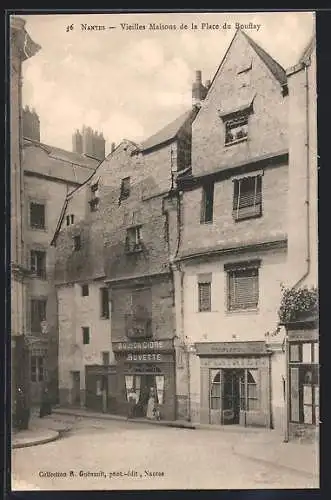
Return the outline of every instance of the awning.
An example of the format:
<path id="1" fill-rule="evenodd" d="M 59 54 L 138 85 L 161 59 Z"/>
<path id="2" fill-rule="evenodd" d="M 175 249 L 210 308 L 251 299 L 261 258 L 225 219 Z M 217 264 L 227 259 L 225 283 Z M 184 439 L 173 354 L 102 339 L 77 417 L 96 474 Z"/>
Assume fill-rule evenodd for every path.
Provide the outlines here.
<path id="1" fill-rule="evenodd" d="M 253 100 L 254 100 L 256 94 L 254 94 L 249 97 L 249 98 L 244 100 L 240 102 L 236 101 L 236 104 L 223 104 L 221 108 L 218 109 L 219 115 L 222 119 L 224 119 L 230 117 L 231 115 L 235 115 L 241 113 L 245 111 L 249 111 L 253 104 Z"/>
<path id="2" fill-rule="evenodd" d="M 247 172 L 242 174 L 234 175 L 236 176 L 231 177 L 232 181 L 235 181 L 246 178 L 250 178 L 264 175 L 264 171 L 260 169 L 261 170 L 255 170 L 251 172 Z"/>

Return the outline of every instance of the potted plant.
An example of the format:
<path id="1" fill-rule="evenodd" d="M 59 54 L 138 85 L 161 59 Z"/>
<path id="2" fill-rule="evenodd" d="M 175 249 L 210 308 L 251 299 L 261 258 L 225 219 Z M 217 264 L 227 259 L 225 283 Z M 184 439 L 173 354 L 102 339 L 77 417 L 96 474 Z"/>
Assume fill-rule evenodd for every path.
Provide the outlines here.
<path id="1" fill-rule="evenodd" d="M 280 307 L 278 312 L 280 323 L 283 324 L 302 321 L 310 319 L 316 319 L 318 315 L 318 291 L 316 287 L 311 287 L 309 288 L 306 286 L 298 288 L 288 288 L 282 285 L 282 297 Z"/>

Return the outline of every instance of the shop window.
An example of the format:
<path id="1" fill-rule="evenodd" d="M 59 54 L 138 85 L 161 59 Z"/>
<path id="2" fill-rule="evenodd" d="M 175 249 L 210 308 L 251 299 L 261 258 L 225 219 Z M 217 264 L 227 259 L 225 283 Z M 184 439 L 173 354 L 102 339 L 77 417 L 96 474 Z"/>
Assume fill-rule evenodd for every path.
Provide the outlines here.
<path id="1" fill-rule="evenodd" d="M 230 265 L 231 266 L 225 265 L 224 267 L 227 272 L 228 300 L 228 310 L 233 311 L 249 309 L 257 309 L 259 298 L 259 274 L 258 263 L 248 263 L 236 266 Z"/>
<path id="2" fill-rule="evenodd" d="M 258 369 L 245 369 L 240 377 L 240 409 L 244 411 L 255 411 L 259 409 L 259 404 L 257 384 Z"/>
<path id="3" fill-rule="evenodd" d="M 317 425 L 319 422 L 319 369 L 318 342 L 306 342 L 302 343 L 290 343 L 290 362 L 289 377 L 290 399 L 290 422 Z"/>
<path id="4" fill-rule="evenodd" d="M 30 205 L 30 225 L 32 228 L 39 229 L 44 229 L 45 227 L 45 205 L 40 203 L 31 202 Z"/>
<path id="5" fill-rule="evenodd" d="M 42 333 L 42 324 L 46 319 L 46 306 L 47 302 L 46 299 L 32 299 L 30 303 L 30 326 L 32 334 L 36 333 L 38 334 Z"/>
<path id="6" fill-rule="evenodd" d="M 31 381 L 34 382 L 43 382 L 45 377 L 44 357 L 40 356 L 36 356 L 34 355 L 32 356 L 31 357 Z"/>
<path id="7" fill-rule="evenodd" d="M 201 208 L 201 212 L 200 223 L 202 224 L 209 223 L 213 223 L 214 197 L 214 183 L 211 183 L 204 186 L 202 192 Z"/>
<path id="8" fill-rule="evenodd" d="M 234 179 L 233 212 L 233 217 L 235 221 L 261 216 L 262 214 L 262 175 L 251 177 L 246 177 L 238 179 Z"/>
<path id="9" fill-rule="evenodd" d="M 35 250 L 31 250 L 30 256 L 31 262 L 31 270 L 37 277 L 41 279 L 45 279 L 46 277 L 46 253 L 45 251 Z"/>
<path id="10" fill-rule="evenodd" d="M 82 327 L 82 333 L 83 345 L 87 345 L 90 344 L 90 328 L 88 327 Z"/>
<path id="11" fill-rule="evenodd" d="M 107 287 L 104 287 L 100 289 L 100 298 L 101 314 L 101 318 L 105 319 L 109 319 L 110 314 L 109 313 L 109 292 Z"/>
<path id="12" fill-rule="evenodd" d="M 84 297 L 89 296 L 89 288 L 88 284 L 83 284 L 81 287 L 81 295 Z"/>
<path id="13" fill-rule="evenodd" d="M 141 226 L 136 226 L 127 229 L 126 234 L 125 249 L 126 253 L 134 253 L 142 251 L 142 235 Z"/>
<path id="14" fill-rule="evenodd" d="M 75 236 L 74 236 L 73 240 L 74 244 L 74 251 L 78 251 L 80 250 L 82 245 L 81 242 L 81 236 L 79 235 Z"/>
<path id="15" fill-rule="evenodd" d="M 220 370 L 213 370 L 213 368 L 210 372 L 211 385 L 210 394 L 210 408 L 213 409 L 220 409 L 221 388 L 220 375 Z"/>

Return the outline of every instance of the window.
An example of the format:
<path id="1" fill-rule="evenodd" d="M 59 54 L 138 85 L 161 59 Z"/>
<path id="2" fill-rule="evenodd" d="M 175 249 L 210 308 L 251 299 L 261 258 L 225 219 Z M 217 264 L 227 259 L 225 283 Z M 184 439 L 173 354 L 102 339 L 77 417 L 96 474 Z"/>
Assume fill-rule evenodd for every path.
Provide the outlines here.
<path id="1" fill-rule="evenodd" d="M 30 316 L 31 324 L 30 322 L 31 333 L 42 333 L 42 328 L 41 323 L 46 320 L 46 303 L 47 303 L 46 299 L 32 299 L 30 303 Z"/>
<path id="2" fill-rule="evenodd" d="M 141 226 L 137 226 L 135 227 L 129 228 L 127 229 L 126 238 L 126 245 L 125 243 L 127 253 L 137 252 L 142 250 L 142 243 Z"/>
<path id="3" fill-rule="evenodd" d="M 214 194 L 214 183 L 206 184 L 203 188 L 202 196 L 201 213 L 201 217 L 200 222 L 203 223 L 209 223 L 213 221 L 213 216 Z"/>
<path id="4" fill-rule="evenodd" d="M 98 181 L 91 185 L 91 198 L 89 202 L 90 204 L 90 210 L 93 211 L 97 211 L 99 203 L 99 179 Z"/>
<path id="5" fill-rule="evenodd" d="M 243 115 L 232 119 L 225 121 L 225 145 L 230 145 L 247 139 L 248 133 L 248 115 Z"/>
<path id="6" fill-rule="evenodd" d="M 76 236 L 75 235 L 73 239 L 74 243 L 74 249 L 75 251 L 79 251 L 81 248 L 81 236 L 79 235 Z"/>
<path id="7" fill-rule="evenodd" d="M 101 318 L 108 319 L 109 319 L 109 295 L 108 288 L 106 287 L 100 289 L 101 310 Z"/>
<path id="8" fill-rule="evenodd" d="M 110 363 L 110 356 L 109 351 L 105 351 L 107 352 L 102 352 L 102 364 L 105 365 L 109 365 Z"/>
<path id="9" fill-rule="evenodd" d="M 31 264 L 31 271 L 38 277 L 42 279 L 46 279 L 46 251 L 32 250 L 30 254 Z"/>
<path id="10" fill-rule="evenodd" d="M 45 206 L 44 204 L 32 202 L 31 204 L 30 202 L 30 225 L 32 228 L 43 229 L 45 228 Z"/>
<path id="11" fill-rule="evenodd" d="M 198 308 L 199 312 L 211 311 L 211 273 L 207 273 L 209 274 L 203 275 L 203 274 L 198 276 Z"/>
<path id="12" fill-rule="evenodd" d="M 126 333 L 129 338 L 144 338 L 151 337 L 152 333 L 152 315 L 151 311 L 152 299 L 152 293 L 151 288 L 146 288 L 142 287 L 134 290 L 132 290 L 131 301 L 131 307 L 126 316 Z"/>
<path id="13" fill-rule="evenodd" d="M 82 332 L 83 344 L 86 345 L 90 343 L 90 328 L 88 327 L 82 327 Z"/>
<path id="14" fill-rule="evenodd" d="M 257 263 L 244 263 L 237 267 L 230 265 L 225 265 L 224 268 L 227 272 L 228 280 L 228 310 L 230 311 L 250 309 L 257 308 L 259 299 L 259 281 L 258 277 L 259 271 L 258 267 L 260 263 L 256 262 Z"/>
<path id="15" fill-rule="evenodd" d="M 74 224 L 74 216 L 75 215 L 71 214 L 66 216 L 66 220 L 67 226 Z"/>
<path id="16" fill-rule="evenodd" d="M 130 177 L 125 177 L 127 178 L 123 178 L 121 182 L 121 188 L 120 199 L 122 200 L 128 198 L 130 194 Z"/>
<path id="17" fill-rule="evenodd" d="M 244 411 L 255 411 L 259 409 L 259 403 L 257 385 L 257 379 L 258 369 L 244 369 L 241 374 L 239 379 L 240 403 L 240 409 Z"/>
<path id="18" fill-rule="evenodd" d="M 89 288 L 88 284 L 84 284 L 81 286 L 82 296 L 84 297 L 89 296 Z"/>
<path id="19" fill-rule="evenodd" d="M 220 409 L 221 388 L 220 375 L 220 370 L 211 369 L 210 372 L 211 387 L 210 394 L 210 408 L 213 409 Z"/>
<path id="20" fill-rule="evenodd" d="M 31 356 L 31 381 L 34 382 L 40 382 L 44 381 L 45 376 L 44 357 L 40 356 Z"/>
<path id="21" fill-rule="evenodd" d="M 251 177 L 247 177 L 234 180 L 233 214 L 233 216 L 236 221 L 248 218 L 255 217 L 262 215 L 262 179 L 261 175 Z"/>

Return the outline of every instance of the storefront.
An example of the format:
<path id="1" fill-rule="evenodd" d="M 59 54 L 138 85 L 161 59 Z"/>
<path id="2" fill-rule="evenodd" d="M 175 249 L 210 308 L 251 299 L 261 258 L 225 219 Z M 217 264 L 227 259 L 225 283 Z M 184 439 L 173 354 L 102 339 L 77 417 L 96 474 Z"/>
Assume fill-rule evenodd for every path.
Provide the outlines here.
<path id="1" fill-rule="evenodd" d="M 288 439 L 302 438 L 310 440 L 318 438 L 319 418 L 319 352 L 318 329 L 316 321 L 299 322 L 286 325 L 287 332 L 288 386 Z"/>
<path id="2" fill-rule="evenodd" d="M 146 417 L 148 402 L 152 390 L 154 390 L 156 404 L 159 411 L 161 419 L 168 420 L 175 420 L 175 352 L 172 338 L 167 340 L 155 340 L 120 342 L 114 342 L 112 345 L 115 356 L 118 381 L 117 394 L 117 408 L 119 414 L 127 415 L 129 403 L 128 401 L 130 393 L 135 392 L 137 396 L 138 400 L 136 411 L 136 416 L 142 418 Z"/>
<path id="3" fill-rule="evenodd" d="M 85 379 L 86 383 L 85 404 L 87 408 L 108 413 L 117 413 L 117 380 L 116 365 L 85 365 Z"/>
<path id="4" fill-rule="evenodd" d="M 206 423 L 222 425 L 233 425 L 271 427 L 270 372 L 270 353 L 267 349 L 265 342 L 251 342 L 198 343 L 196 343 L 196 352 L 200 359 L 200 378 L 201 382 L 200 393 L 200 419 L 202 423 Z"/>

